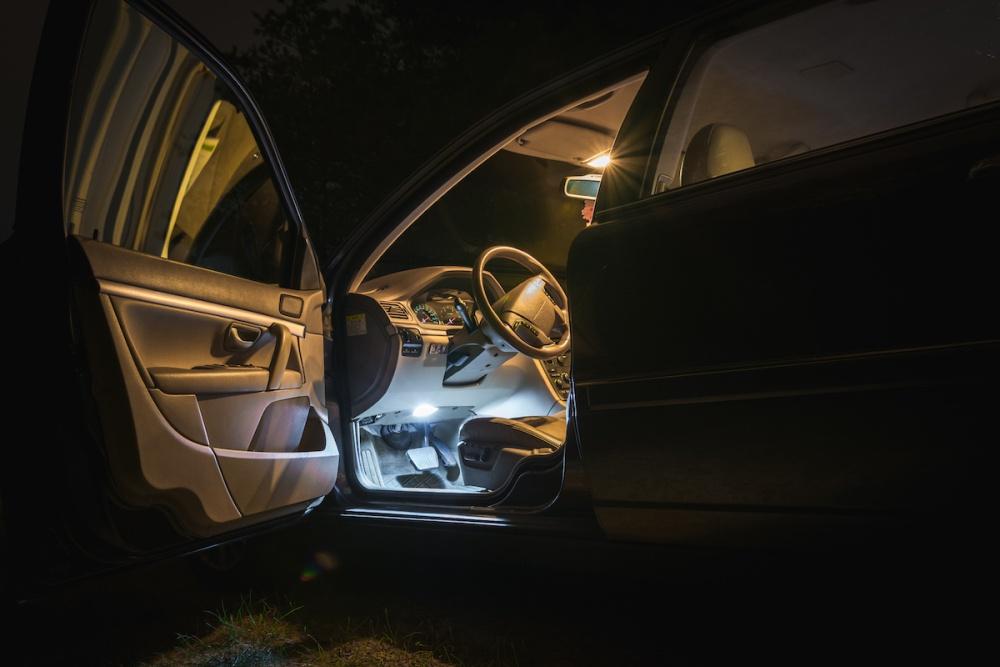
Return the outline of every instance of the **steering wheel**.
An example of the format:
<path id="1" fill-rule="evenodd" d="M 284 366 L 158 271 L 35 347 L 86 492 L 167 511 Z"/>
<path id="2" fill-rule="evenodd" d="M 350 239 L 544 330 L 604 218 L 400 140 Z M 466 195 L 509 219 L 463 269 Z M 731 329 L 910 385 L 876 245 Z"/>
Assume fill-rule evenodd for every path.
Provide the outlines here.
<path id="1" fill-rule="evenodd" d="M 556 279 L 539 261 L 521 250 L 507 246 L 494 246 L 482 251 L 473 268 L 473 283 L 474 299 L 483 317 L 482 330 L 495 346 L 506 351 L 516 351 L 536 359 L 550 359 L 565 353 L 570 345 L 568 298 Z M 535 275 L 522 282 L 494 302 L 489 299 L 484 278 L 487 263 L 495 259 L 505 259 L 513 261 Z"/>

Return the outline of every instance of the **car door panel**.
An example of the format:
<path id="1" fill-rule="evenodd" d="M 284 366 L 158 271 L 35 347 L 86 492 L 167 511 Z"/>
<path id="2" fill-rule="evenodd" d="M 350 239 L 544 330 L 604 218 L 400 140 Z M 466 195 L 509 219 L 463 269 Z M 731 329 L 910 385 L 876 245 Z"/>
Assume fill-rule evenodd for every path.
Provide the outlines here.
<path id="1" fill-rule="evenodd" d="M 3 481 L 5 531 L 16 535 L 25 566 L 56 578 L 208 546 L 301 516 L 332 490 L 340 455 L 326 422 L 322 278 L 288 180 L 259 109 L 227 66 L 189 27 L 155 2 L 94 1 L 51 4 L 38 55 L 25 124 L 14 237 L 3 245 L 5 275 L 18 321 L 32 322 L 11 360 L 22 382 L 14 388 L 16 412 L 35 433 L 33 446 L 12 447 Z"/>
<path id="2" fill-rule="evenodd" d="M 209 306 L 212 313 L 233 314 L 259 326 L 266 326 L 279 319 L 295 334 L 301 336 L 306 328 L 313 333 L 322 333 L 322 312 L 316 308 L 304 308 L 299 316 L 287 316 L 280 309 L 283 294 L 305 301 L 309 297 L 323 299 L 314 295 L 317 290 L 300 291 L 293 289 L 276 290 L 274 286 L 215 271 L 198 270 L 188 264 L 163 259 L 146 253 L 132 251 L 107 243 L 97 243 L 83 237 L 77 237 L 80 245 L 84 247 L 95 278 L 120 285 L 119 290 L 129 289 L 128 294 L 141 296 L 143 288 L 158 293 L 160 301 L 168 305 L 175 304 L 195 312 Z M 206 307 L 196 302 L 212 304 Z"/>
<path id="3" fill-rule="evenodd" d="M 609 534 L 628 539 L 706 544 L 807 542 L 819 535 L 945 512 L 970 511 L 983 499 L 986 452 L 996 435 L 990 386 L 1000 365 L 1000 321 L 990 303 L 997 287 L 993 256 L 999 233 L 981 214 L 993 197 L 990 183 L 968 179 L 970 166 L 1000 148 L 996 115 L 986 111 L 741 174 L 604 212 L 600 224 L 583 232 L 572 246 L 569 264 L 570 297 L 573 307 L 574 367 L 583 457 L 592 482 L 599 519 Z"/>
<path id="4" fill-rule="evenodd" d="M 165 506 L 186 533 L 204 537 L 284 512 L 296 512 L 332 490 L 340 455 L 327 425 L 323 380 L 322 290 L 293 290 L 267 285 L 85 239 L 72 238 L 83 273 L 75 291 L 101 422 L 104 427 L 107 459 L 118 494 L 128 506 Z M 303 305 L 299 318 L 280 313 L 283 296 L 299 299 Z M 249 347 L 232 335 L 235 329 L 253 340 Z"/>

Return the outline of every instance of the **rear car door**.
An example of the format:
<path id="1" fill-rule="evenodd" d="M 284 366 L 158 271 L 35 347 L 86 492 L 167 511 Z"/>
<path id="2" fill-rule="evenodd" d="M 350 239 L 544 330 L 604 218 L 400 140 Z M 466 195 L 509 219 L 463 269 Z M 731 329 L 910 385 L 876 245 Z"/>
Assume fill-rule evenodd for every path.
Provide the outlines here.
<path id="1" fill-rule="evenodd" d="M 327 421 L 324 385 L 323 287 L 315 258 L 281 164 L 257 108 L 231 72 L 190 31 L 153 5 L 100 0 L 75 18 L 87 25 L 72 80 L 65 126 L 46 130 L 65 138 L 59 176 L 59 219 L 26 221 L 26 193 L 45 192 L 54 173 L 42 171 L 34 155 L 22 162 L 22 186 L 15 240 L 33 251 L 48 247 L 44 273 L 67 278 L 80 393 L 72 386 L 58 388 L 59 401 L 80 401 L 100 452 L 100 468 L 116 506 L 129 510 L 162 509 L 181 540 L 207 538 L 305 512 L 332 490 L 340 456 Z M 80 29 L 69 10 L 53 3 L 48 35 Z M 25 150 L 42 149 L 45 131 L 26 134 Z M 36 69 L 36 89 L 47 86 L 44 51 Z M 56 237 L 45 227 L 62 228 L 62 250 L 54 251 Z M 32 102 L 41 115 L 58 118 L 56 111 L 39 107 L 37 95 Z M 35 469 L 33 484 L 47 485 L 44 469 Z M 36 201 L 36 211 L 56 211 L 49 201 Z"/>
<path id="2" fill-rule="evenodd" d="M 996 443 L 995 388 L 1000 330 L 995 302 L 997 227 L 988 216 L 996 192 L 1000 147 L 999 70 L 995 56 L 995 3 L 828 3 L 797 13 L 769 10 L 724 16 L 702 25 L 685 58 L 666 58 L 646 83 L 645 108 L 636 108 L 620 135 L 597 202 L 597 223 L 578 236 L 569 259 L 569 291 L 573 316 L 574 372 L 581 445 L 600 523 L 610 535 L 623 539 L 705 545 L 808 543 L 827 535 L 910 520 L 952 529 L 984 509 L 989 490 L 986 453 Z"/>

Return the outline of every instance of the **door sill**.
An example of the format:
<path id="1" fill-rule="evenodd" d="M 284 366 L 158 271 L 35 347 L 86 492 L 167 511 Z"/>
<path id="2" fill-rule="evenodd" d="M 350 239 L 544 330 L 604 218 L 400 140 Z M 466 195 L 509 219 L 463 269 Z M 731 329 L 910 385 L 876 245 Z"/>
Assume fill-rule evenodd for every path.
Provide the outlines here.
<path id="1" fill-rule="evenodd" d="M 370 505 L 335 509 L 326 515 L 333 520 L 378 525 L 393 525 L 439 527 L 469 526 L 491 531 L 506 531 L 585 536 L 600 536 L 601 532 L 592 513 L 576 512 L 553 513 L 512 510 L 508 508 L 482 508 L 402 507 L 389 505 L 379 506 Z"/>

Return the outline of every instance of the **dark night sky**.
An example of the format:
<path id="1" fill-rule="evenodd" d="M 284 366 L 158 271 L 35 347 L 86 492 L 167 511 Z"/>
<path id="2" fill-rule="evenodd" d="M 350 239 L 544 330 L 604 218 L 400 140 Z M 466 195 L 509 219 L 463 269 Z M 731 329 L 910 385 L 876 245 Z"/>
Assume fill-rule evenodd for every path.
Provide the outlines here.
<path id="1" fill-rule="evenodd" d="M 166 0 L 167 4 L 188 21 L 221 51 L 228 52 L 234 48 L 247 49 L 255 40 L 254 29 L 257 24 L 255 15 L 280 5 L 277 0 Z"/>

